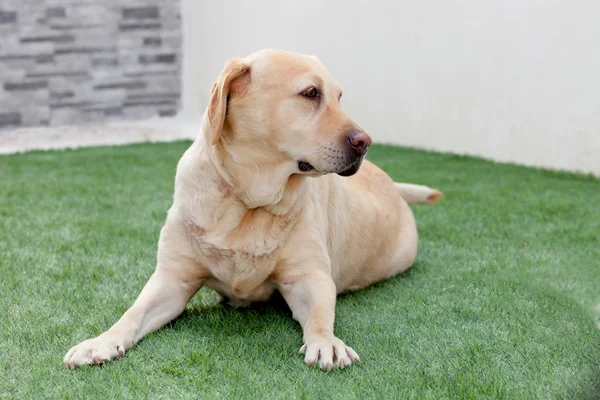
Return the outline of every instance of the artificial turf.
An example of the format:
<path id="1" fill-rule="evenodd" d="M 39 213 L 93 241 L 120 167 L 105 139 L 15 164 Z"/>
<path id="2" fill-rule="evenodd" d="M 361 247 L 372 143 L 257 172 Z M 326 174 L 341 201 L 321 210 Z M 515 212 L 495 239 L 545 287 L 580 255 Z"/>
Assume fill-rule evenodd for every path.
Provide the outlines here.
<path id="1" fill-rule="evenodd" d="M 176 162 L 190 142 L 28 153 L 0 157 L 0 397 L 11 398 L 307 398 L 316 399 L 355 398 L 504 399 L 600 398 L 600 335 L 599 324 L 600 281 L 600 181 L 592 177 L 497 164 L 479 159 L 374 145 L 368 156 L 396 180 L 426 184 L 444 190 L 446 197 L 439 205 L 413 207 L 421 234 L 418 261 L 407 273 L 337 300 L 336 335 L 359 352 L 361 364 L 327 373 L 306 367 L 299 353 L 301 330 L 280 301 L 239 311 L 217 302 L 214 292 L 204 288 L 193 298 L 183 315 L 164 329 L 149 336 L 127 352 L 124 358 L 99 367 L 86 367 L 73 371 L 63 367 L 62 360 L 68 348 L 109 328 L 132 303 L 154 268 L 157 238 L 171 200 Z"/>

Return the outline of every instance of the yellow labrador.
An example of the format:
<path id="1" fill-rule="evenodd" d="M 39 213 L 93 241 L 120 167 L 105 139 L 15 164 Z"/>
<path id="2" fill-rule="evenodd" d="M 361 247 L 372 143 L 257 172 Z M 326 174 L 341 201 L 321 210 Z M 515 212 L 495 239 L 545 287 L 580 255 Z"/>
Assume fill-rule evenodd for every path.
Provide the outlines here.
<path id="1" fill-rule="evenodd" d="M 336 294 L 358 289 L 400 273 L 412 265 L 417 251 L 417 232 L 413 215 L 407 203 L 434 203 L 443 194 L 426 186 L 394 183 L 383 171 L 363 159 L 372 139 L 344 113 L 340 104 L 341 88 L 316 57 L 276 50 L 262 50 L 243 59 L 230 59 L 212 89 L 200 136 L 179 161 L 175 182 L 174 200 L 159 238 L 156 270 L 133 305 L 114 326 L 99 336 L 72 347 L 64 358 L 64 364 L 72 368 L 87 364 L 99 364 L 119 357 L 147 334 L 160 328 L 182 313 L 188 301 L 202 285 L 207 285 L 238 306 L 266 300 L 277 290 L 282 294 L 303 330 L 303 352 L 307 366 L 317 363 L 320 369 L 343 368 L 359 361 L 357 353 L 333 334 Z"/>

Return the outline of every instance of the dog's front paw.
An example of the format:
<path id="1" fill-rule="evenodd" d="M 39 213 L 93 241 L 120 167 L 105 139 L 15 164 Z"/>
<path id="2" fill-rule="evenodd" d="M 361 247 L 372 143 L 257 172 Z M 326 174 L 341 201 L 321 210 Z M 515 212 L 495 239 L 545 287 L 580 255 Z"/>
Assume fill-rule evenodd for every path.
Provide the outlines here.
<path id="1" fill-rule="evenodd" d="M 305 362 L 310 367 L 317 362 L 320 369 L 330 371 L 335 364 L 341 369 L 354 363 L 358 363 L 360 359 L 356 352 L 335 336 L 331 335 L 329 336 L 320 336 L 309 340 L 301 347 L 300 352 L 305 355 Z"/>
<path id="2" fill-rule="evenodd" d="M 98 365 L 114 359 L 122 357 L 125 353 L 126 347 L 124 342 L 120 336 L 110 332 L 106 332 L 95 338 L 87 340 L 71 348 L 64 357 L 64 364 L 68 367 L 73 369 L 86 364 L 94 364 Z"/>

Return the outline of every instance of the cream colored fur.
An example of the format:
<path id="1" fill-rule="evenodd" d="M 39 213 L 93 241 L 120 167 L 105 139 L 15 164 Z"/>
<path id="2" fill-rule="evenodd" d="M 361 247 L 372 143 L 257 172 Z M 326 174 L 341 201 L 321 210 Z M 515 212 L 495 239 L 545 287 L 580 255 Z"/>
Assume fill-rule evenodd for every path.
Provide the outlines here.
<path id="1" fill-rule="evenodd" d="M 355 351 L 333 334 L 336 294 L 362 288 L 372 283 L 398 274 L 412 265 L 417 253 L 417 232 L 413 215 L 407 203 L 436 202 L 441 192 L 423 186 L 394 183 L 384 172 L 366 160 L 356 172 L 370 139 L 343 111 L 340 104 L 341 88 L 316 58 L 277 50 L 263 50 L 246 58 L 230 60 L 213 88 L 200 135 L 179 161 L 175 182 L 174 200 L 159 238 L 156 270 L 133 305 L 114 326 L 99 336 L 74 346 L 65 356 L 64 363 L 72 368 L 87 364 L 98 364 L 117 358 L 147 334 L 160 328 L 180 314 L 191 297 L 203 285 L 211 287 L 236 306 L 266 300 L 277 290 L 282 294 L 303 330 L 302 352 L 307 363 L 329 371 L 334 365 L 343 368 L 360 360 Z M 352 133 L 364 142 L 357 145 L 349 141 Z M 308 170 L 300 170 L 300 161 L 311 164 Z"/>

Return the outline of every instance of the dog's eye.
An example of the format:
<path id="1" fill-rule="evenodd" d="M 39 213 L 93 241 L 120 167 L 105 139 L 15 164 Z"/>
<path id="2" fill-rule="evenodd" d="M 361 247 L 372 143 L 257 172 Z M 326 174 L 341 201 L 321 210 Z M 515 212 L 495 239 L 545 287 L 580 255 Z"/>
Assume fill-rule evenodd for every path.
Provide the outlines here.
<path id="1" fill-rule="evenodd" d="M 302 92 L 302 95 L 308 98 L 316 98 L 320 95 L 318 89 L 314 87 L 311 87 Z"/>

